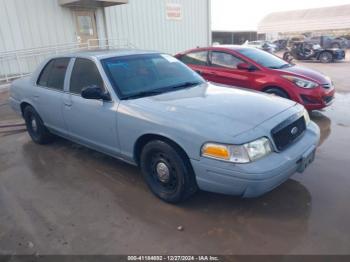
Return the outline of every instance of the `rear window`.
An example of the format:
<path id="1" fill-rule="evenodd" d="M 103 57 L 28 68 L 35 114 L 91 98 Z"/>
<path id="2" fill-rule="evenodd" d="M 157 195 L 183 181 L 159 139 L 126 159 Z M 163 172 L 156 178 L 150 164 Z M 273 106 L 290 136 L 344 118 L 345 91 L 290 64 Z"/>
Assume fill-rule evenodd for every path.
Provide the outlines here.
<path id="1" fill-rule="evenodd" d="M 197 51 L 199 52 L 194 52 L 183 55 L 180 59 L 183 63 L 188 64 L 195 65 L 199 65 L 203 66 L 207 65 L 207 58 L 208 52 L 206 51 Z"/>
<path id="2" fill-rule="evenodd" d="M 42 71 L 37 82 L 38 86 L 46 87 L 58 90 L 63 91 L 64 87 L 64 82 L 65 76 L 70 59 L 71 58 L 56 58 L 58 59 L 54 59 L 47 63 L 47 64 Z"/>

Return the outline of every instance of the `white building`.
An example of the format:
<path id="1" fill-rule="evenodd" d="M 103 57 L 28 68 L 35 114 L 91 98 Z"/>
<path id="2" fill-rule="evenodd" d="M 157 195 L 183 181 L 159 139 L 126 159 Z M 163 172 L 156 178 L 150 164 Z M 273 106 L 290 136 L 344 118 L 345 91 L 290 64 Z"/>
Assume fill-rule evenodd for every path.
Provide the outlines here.
<path id="1" fill-rule="evenodd" d="M 258 25 L 258 34 L 262 34 L 266 35 L 266 39 L 270 40 L 282 37 L 304 34 L 306 33 L 312 35 L 318 36 L 324 34 L 339 35 L 337 36 L 346 35 L 350 35 L 350 5 L 343 5 L 341 6 L 337 6 L 320 8 L 289 11 L 272 13 L 266 16 Z"/>
<path id="2" fill-rule="evenodd" d="M 47 55 L 72 51 L 82 49 L 93 48 L 97 46 L 132 47 L 155 50 L 174 54 L 180 51 L 199 46 L 208 46 L 211 42 L 210 15 L 210 0 L 0 0 L 0 85 L 19 73 L 22 75 L 28 73 Z"/>

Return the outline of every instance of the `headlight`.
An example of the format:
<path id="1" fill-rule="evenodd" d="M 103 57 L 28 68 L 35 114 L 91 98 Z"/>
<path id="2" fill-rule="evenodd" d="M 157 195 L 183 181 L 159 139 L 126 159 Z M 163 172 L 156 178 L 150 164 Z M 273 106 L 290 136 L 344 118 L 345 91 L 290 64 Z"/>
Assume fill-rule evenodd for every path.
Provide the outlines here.
<path id="1" fill-rule="evenodd" d="M 292 82 L 296 85 L 302 88 L 304 88 L 309 89 L 314 88 L 318 86 L 318 84 L 312 81 L 307 80 L 302 78 L 288 75 L 283 75 L 282 77 Z"/>
<path id="2" fill-rule="evenodd" d="M 311 120 L 310 119 L 308 111 L 305 109 L 304 110 L 303 115 L 305 120 L 306 126 L 309 124 Z"/>
<path id="3" fill-rule="evenodd" d="M 201 151 L 201 155 L 205 157 L 237 163 L 246 163 L 254 161 L 267 155 L 272 152 L 271 146 L 269 140 L 264 137 L 243 145 L 232 145 L 213 143 L 207 143 L 203 145 Z"/>

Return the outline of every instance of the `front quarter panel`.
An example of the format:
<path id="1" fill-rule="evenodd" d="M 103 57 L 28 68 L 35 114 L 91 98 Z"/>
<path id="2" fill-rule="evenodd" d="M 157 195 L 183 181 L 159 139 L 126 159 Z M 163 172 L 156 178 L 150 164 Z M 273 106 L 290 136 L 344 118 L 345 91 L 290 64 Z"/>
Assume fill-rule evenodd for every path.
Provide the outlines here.
<path id="1" fill-rule="evenodd" d="M 121 152 L 124 158 L 130 161 L 134 161 L 134 147 L 138 139 L 144 135 L 153 135 L 162 136 L 171 140 L 178 144 L 182 148 L 183 148 L 190 158 L 194 158 L 198 159 L 201 145 L 201 141 L 206 140 L 198 133 L 195 140 L 192 133 L 199 131 L 197 130 L 190 130 L 193 128 L 185 124 L 180 120 L 174 123 L 174 118 L 166 117 L 161 113 L 156 113 L 151 109 L 135 107 L 130 101 L 122 101 L 119 106 L 118 111 L 118 130 Z"/>

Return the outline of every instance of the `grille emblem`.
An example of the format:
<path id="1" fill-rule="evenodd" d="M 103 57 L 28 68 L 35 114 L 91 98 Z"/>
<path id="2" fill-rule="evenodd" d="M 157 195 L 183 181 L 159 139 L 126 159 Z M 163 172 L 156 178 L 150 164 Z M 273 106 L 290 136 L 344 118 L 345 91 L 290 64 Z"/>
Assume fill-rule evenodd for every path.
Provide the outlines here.
<path id="1" fill-rule="evenodd" d="M 298 127 L 293 127 L 291 130 L 291 134 L 294 135 L 296 135 L 298 132 L 299 131 Z"/>

